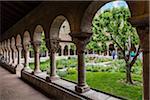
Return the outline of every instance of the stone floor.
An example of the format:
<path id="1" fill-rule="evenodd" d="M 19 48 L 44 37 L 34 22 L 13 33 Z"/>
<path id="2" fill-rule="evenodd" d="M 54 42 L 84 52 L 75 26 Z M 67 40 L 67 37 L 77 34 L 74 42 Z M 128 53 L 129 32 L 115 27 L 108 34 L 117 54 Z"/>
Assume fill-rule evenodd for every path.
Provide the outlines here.
<path id="1" fill-rule="evenodd" d="M 12 74 L 0 66 L 0 100 L 50 100 L 49 98 L 39 92 L 35 89 L 29 85 L 25 83 L 18 77 L 16 76 L 18 75 Z"/>

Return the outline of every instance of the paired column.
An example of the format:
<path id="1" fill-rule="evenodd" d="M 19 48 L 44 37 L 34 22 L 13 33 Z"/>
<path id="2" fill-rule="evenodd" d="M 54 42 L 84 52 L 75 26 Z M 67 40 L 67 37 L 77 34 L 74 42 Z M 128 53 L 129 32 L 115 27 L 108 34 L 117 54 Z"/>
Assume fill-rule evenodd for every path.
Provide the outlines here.
<path id="1" fill-rule="evenodd" d="M 50 47 L 48 49 L 50 53 L 50 77 L 47 77 L 46 80 L 51 82 L 55 80 L 59 79 L 59 77 L 56 73 L 56 53 L 58 49 L 59 45 L 59 41 L 56 39 L 51 39 L 50 42 Z"/>
<path id="2" fill-rule="evenodd" d="M 39 41 L 35 41 L 33 42 L 34 48 L 34 53 L 35 51 L 34 56 L 35 54 L 34 59 L 34 66 L 35 64 L 34 70 L 34 74 L 40 73 L 41 72 L 40 67 L 40 50 L 41 42 Z"/>
<path id="3" fill-rule="evenodd" d="M 91 33 L 85 33 L 81 32 L 79 33 L 72 33 L 68 34 L 72 37 L 72 39 L 75 44 L 77 49 L 78 61 L 78 82 L 76 87 L 75 85 L 75 90 L 78 92 L 82 93 L 87 91 L 91 89 L 89 87 L 86 83 L 86 71 L 84 58 L 85 54 L 85 50 L 86 46 L 88 43 L 92 35 Z"/>

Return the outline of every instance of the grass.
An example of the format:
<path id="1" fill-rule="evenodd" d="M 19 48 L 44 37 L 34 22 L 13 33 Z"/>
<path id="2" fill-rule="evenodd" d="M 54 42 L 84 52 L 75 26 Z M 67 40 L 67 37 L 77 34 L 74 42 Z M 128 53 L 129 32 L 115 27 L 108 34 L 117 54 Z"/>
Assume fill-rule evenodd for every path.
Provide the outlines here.
<path id="1" fill-rule="evenodd" d="M 50 65 L 50 61 L 48 60 L 44 61 L 46 62 L 40 62 L 40 68 L 42 71 L 46 71 Z M 33 69 L 34 69 L 34 63 L 29 63 L 30 68 Z"/>
<path id="2" fill-rule="evenodd" d="M 125 80 L 124 64 L 125 63 L 121 61 L 123 60 L 116 60 L 112 62 L 112 68 L 111 70 L 115 70 L 115 71 L 113 72 L 106 72 L 108 71 L 102 72 L 94 72 L 87 71 L 87 84 L 91 87 L 98 90 L 114 95 L 119 96 L 126 99 L 131 100 L 142 100 L 142 77 L 141 73 L 142 67 L 140 67 L 142 63 L 140 63 L 142 62 L 137 60 L 137 64 L 135 64 L 132 72 L 135 74 L 132 74 L 133 78 L 133 79 L 135 83 L 134 85 L 126 84 L 124 80 Z M 77 64 L 77 63 L 76 59 L 63 59 L 61 60 L 57 60 L 57 69 L 61 69 L 65 67 L 63 66 L 70 68 L 76 68 Z M 75 69 L 69 69 L 71 70 L 67 70 L 67 72 L 59 72 L 60 76 L 68 80 L 70 80 L 76 82 L 77 78 L 77 73 L 73 70 Z M 50 63 L 48 59 L 46 62 L 41 62 L 40 65 L 41 67 L 39 68 L 43 71 L 46 71 L 50 65 Z M 34 63 L 30 63 L 29 66 L 30 64 L 31 69 L 34 69 Z M 115 68 L 119 68 L 119 71 L 117 71 L 115 69 Z M 103 67 L 98 66 L 101 68 Z M 71 74 L 68 74 L 69 73 Z"/>
<path id="3" fill-rule="evenodd" d="M 117 72 L 113 73 L 107 72 L 87 72 L 87 84 L 91 87 L 104 92 L 112 94 L 118 96 L 122 97 L 129 100 L 141 100 L 142 90 L 141 80 L 142 80 L 140 76 L 136 75 L 133 75 L 133 79 L 136 83 L 134 85 L 126 84 L 123 79 L 125 79 L 125 73 L 121 73 Z M 77 82 L 76 79 L 77 81 L 77 74 L 74 74 L 70 75 L 70 74 L 64 77 L 64 78 L 72 81 Z"/>

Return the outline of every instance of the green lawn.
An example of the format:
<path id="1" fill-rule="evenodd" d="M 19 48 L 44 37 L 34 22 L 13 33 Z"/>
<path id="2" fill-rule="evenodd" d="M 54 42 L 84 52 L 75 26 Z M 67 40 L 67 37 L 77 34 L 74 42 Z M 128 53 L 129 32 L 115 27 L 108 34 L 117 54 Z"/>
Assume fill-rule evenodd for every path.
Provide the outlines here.
<path id="1" fill-rule="evenodd" d="M 87 73 L 87 84 L 91 87 L 98 90 L 108 93 L 118 96 L 122 97 L 129 100 L 141 100 L 142 98 L 142 74 L 141 76 L 142 68 L 142 62 L 139 60 L 137 60 L 136 65 L 135 63 L 132 69 L 132 73 L 134 82 L 134 85 L 130 85 L 125 83 L 125 68 L 124 70 L 125 63 L 121 60 L 113 60 L 111 66 L 104 67 L 102 66 L 94 66 L 96 67 L 88 66 L 85 68 L 88 70 Z M 67 72 L 59 72 L 58 70 L 57 74 L 66 79 L 69 80 L 76 82 L 77 78 L 77 70 L 76 68 L 77 64 L 77 60 L 74 58 L 70 58 L 72 59 L 65 59 L 57 60 L 57 65 L 56 63 L 57 69 L 61 69 L 65 67 L 68 68 Z M 41 62 L 40 65 L 42 67 L 40 67 L 42 71 L 46 71 L 50 65 L 50 63 L 48 59 L 46 62 Z M 31 69 L 33 69 L 35 64 L 31 63 L 30 64 Z M 102 59 L 97 62 L 106 61 Z M 91 61 L 88 59 L 85 59 L 88 60 L 87 62 Z M 92 68 L 91 72 L 90 70 L 89 72 L 89 68 L 91 69 Z M 105 71 L 104 69 L 105 67 Z"/>
<path id="2" fill-rule="evenodd" d="M 118 96 L 122 97 L 129 100 L 141 100 L 142 89 L 141 80 L 142 80 L 140 76 L 136 75 L 133 75 L 133 79 L 135 82 L 135 84 L 133 85 L 126 84 L 123 79 L 125 79 L 125 73 L 118 73 L 102 72 L 87 72 L 87 84 L 91 87 L 101 91 L 105 92 Z M 77 78 L 77 75 L 75 74 L 71 74 L 73 75 L 68 75 L 63 78 L 76 82 Z"/>

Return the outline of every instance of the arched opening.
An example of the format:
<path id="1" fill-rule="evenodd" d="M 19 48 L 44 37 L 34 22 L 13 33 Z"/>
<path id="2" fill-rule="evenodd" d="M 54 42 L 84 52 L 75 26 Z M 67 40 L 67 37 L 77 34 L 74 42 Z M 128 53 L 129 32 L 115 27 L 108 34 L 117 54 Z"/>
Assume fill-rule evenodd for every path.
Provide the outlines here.
<path id="1" fill-rule="evenodd" d="M 30 66 L 29 63 L 31 61 L 30 54 L 31 52 L 29 51 L 33 51 L 33 48 L 31 46 L 31 40 L 30 33 L 27 31 L 25 31 L 23 35 L 23 47 L 24 51 L 23 49 L 24 53 L 23 52 L 24 56 L 24 69 L 28 70 L 32 69 L 28 66 Z"/>
<path id="2" fill-rule="evenodd" d="M 41 25 L 37 25 L 34 31 L 33 37 L 33 41 L 34 55 L 34 67 L 33 69 L 33 65 L 32 63 L 32 68 L 33 70 L 34 68 L 34 73 L 38 73 L 42 71 L 46 71 L 46 69 L 49 65 L 49 63 L 45 64 L 47 65 L 42 65 L 43 62 L 48 62 L 48 51 L 46 47 L 45 36 L 44 30 L 42 26 Z"/>
<path id="3" fill-rule="evenodd" d="M 92 49 L 94 49 L 94 51 L 99 51 L 105 54 L 104 55 L 96 55 L 95 53 L 91 56 L 86 58 L 86 63 L 87 61 L 86 68 L 88 72 L 87 73 L 87 82 L 90 86 L 98 89 L 102 91 L 128 99 L 142 98 L 142 85 L 141 87 L 142 81 L 142 74 L 141 76 L 142 70 L 142 60 L 137 58 L 139 54 L 141 49 L 137 46 L 136 50 L 134 46 L 139 45 L 139 38 L 137 34 L 136 29 L 129 23 L 127 19 L 131 16 L 130 11 L 125 1 L 115 1 L 107 3 L 103 6 L 99 6 L 100 10 L 97 9 L 97 12 L 94 18 L 89 16 L 87 14 L 87 18 L 85 21 L 83 16 L 83 21 L 81 24 L 81 29 L 83 32 L 87 32 L 91 33 L 93 30 L 93 36 L 92 41 L 88 44 L 87 48 L 91 50 Z M 106 81 L 103 83 L 101 78 L 97 85 L 95 85 L 98 80 L 102 75 L 104 79 L 104 77 L 107 76 Z M 108 83 L 108 85 L 104 88 L 100 86 L 100 82 L 103 85 Z M 111 44 L 116 45 L 111 48 L 110 50 L 109 45 Z M 117 54 L 118 58 L 114 60 L 113 59 Z M 130 93 L 128 92 L 133 90 L 132 88 L 137 91 L 134 91 Z M 112 80 L 114 82 L 106 82 L 108 80 Z M 127 84 L 132 84 L 131 86 L 127 86 Z M 121 87 L 125 84 L 126 84 L 124 88 Z M 114 41 L 110 44 L 109 41 Z M 72 79 L 73 76 L 70 76 L 70 79 Z M 92 14 L 94 13 L 92 12 L 87 12 Z M 87 24 L 83 22 L 88 21 Z M 138 87 L 133 87 L 135 86 L 135 83 Z M 97 79 L 93 77 L 97 76 Z M 139 77 L 136 80 L 135 77 Z M 138 70 L 135 71 L 136 67 Z M 103 41 L 101 42 L 99 44 L 99 41 Z M 127 65 L 130 63 L 129 67 Z M 118 87 L 119 89 L 121 91 L 118 91 Z M 93 18 L 93 22 L 92 23 L 92 18 Z M 96 8 L 95 6 L 92 8 Z M 91 31 L 90 27 L 92 27 Z M 95 83 L 93 86 L 93 82 Z M 125 93 L 129 93 L 128 95 Z M 101 72 L 101 75 L 97 75 L 100 74 Z M 89 8 L 91 8 L 90 5 Z M 137 82 L 141 83 L 139 84 Z M 137 96 L 132 96 L 135 95 Z"/>
<path id="4" fill-rule="evenodd" d="M 13 53 L 13 61 L 12 65 L 15 66 L 17 65 L 17 60 L 18 54 L 17 53 L 16 42 L 14 37 L 12 37 L 11 40 L 11 46 Z"/>
<path id="5" fill-rule="evenodd" d="M 69 34 L 71 29 L 70 25 L 68 24 L 70 24 L 67 19 L 67 18 L 61 15 L 59 16 L 57 16 L 54 20 L 51 25 L 50 32 L 50 40 L 56 39 L 55 40 L 59 41 L 59 45 L 57 45 L 57 49 L 58 48 L 53 54 L 56 52 L 61 52 L 61 56 L 56 56 L 56 61 L 54 60 L 52 61 L 56 63 L 57 74 L 61 77 L 63 77 L 68 74 L 69 71 L 72 70 L 75 72 L 76 72 L 76 68 L 75 68 L 77 64 L 77 62 L 76 57 L 72 56 L 70 51 L 72 50 L 71 45 L 75 45 L 72 42 L 72 40 Z M 74 68 L 69 68 L 72 66 Z M 55 66 L 50 66 L 53 67 Z M 52 71 L 51 73 L 53 73 Z"/>

